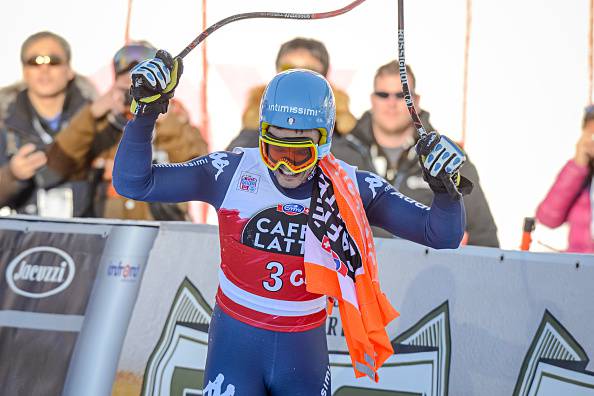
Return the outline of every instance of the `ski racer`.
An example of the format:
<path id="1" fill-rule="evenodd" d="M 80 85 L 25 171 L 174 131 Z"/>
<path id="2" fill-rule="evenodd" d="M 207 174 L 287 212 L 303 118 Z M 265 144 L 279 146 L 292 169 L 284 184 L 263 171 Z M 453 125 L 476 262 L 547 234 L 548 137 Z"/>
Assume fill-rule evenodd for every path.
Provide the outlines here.
<path id="1" fill-rule="evenodd" d="M 218 213 L 221 255 L 218 292 L 209 330 L 209 341 L 204 384 L 205 394 L 254 396 L 331 395 L 330 376 L 325 329 L 327 294 L 339 300 L 341 315 L 356 375 L 377 379 L 377 368 L 393 352 L 383 327 L 398 314 L 379 290 L 373 245 L 369 224 L 381 227 L 397 236 L 438 249 L 458 247 L 465 229 L 464 209 L 460 191 L 465 194 L 472 185 L 457 172 L 465 158 L 459 148 L 445 137 L 432 132 L 420 140 L 417 149 L 422 157 L 425 176 L 436 195 L 430 208 L 401 194 L 378 175 L 360 171 L 330 155 L 335 117 L 333 93 L 327 81 L 315 71 L 296 69 L 277 74 L 268 84 L 261 103 L 259 148 L 215 152 L 184 163 L 152 164 L 151 141 L 157 117 L 166 111 L 182 73 L 182 60 L 160 50 L 154 58 L 142 62 L 132 70 L 132 112 L 136 115 L 127 125 L 115 159 L 113 182 L 118 193 L 134 200 L 170 202 L 203 201 L 215 207 Z M 369 302 L 361 302 L 361 296 L 369 296 Z M 364 309 L 371 304 L 374 308 L 369 313 Z"/>

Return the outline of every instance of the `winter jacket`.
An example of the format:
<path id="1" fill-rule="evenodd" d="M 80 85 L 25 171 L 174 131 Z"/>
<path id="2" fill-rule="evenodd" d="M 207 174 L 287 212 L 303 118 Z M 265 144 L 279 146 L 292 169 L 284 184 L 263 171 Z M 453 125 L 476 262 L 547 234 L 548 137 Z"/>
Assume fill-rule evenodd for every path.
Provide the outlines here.
<path id="1" fill-rule="evenodd" d="M 373 168 L 367 148 L 361 145 L 359 141 L 349 133 L 356 124 L 356 119 L 350 112 L 348 107 L 349 103 L 348 95 L 342 90 L 332 87 L 335 98 L 336 110 L 336 120 L 334 133 L 332 139 L 331 151 L 336 157 L 354 166 L 357 166 L 359 170 L 364 170 L 371 171 Z M 242 117 L 242 131 L 236 136 L 226 148 L 230 151 L 237 147 L 258 147 L 260 102 L 266 86 L 259 86 L 252 89 L 249 94 L 247 105 Z"/>
<path id="2" fill-rule="evenodd" d="M 592 212 L 590 194 L 592 175 L 591 167 L 578 165 L 571 159 L 562 169 L 545 198 L 538 207 L 536 217 L 539 222 L 548 227 L 555 228 L 566 222 L 569 223 L 568 252 L 594 253 L 594 244 L 591 232 Z"/>
<path id="3" fill-rule="evenodd" d="M 72 156 L 76 165 L 88 164 L 92 161 L 94 167 L 100 170 L 102 181 L 95 196 L 94 206 L 98 217 L 138 220 L 186 220 L 186 211 L 184 205 L 157 203 L 149 203 L 130 200 L 116 193 L 111 183 L 111 172 L 118 144 L 122 134 L 122 128 L 125 122 L 116 123 L 109 114 L 98 119 L 93 118 L 90 104 L 82 109 L 72 120 L 69 126 L 60 133 L 73 140 L 73 145 L 77 150 Z M 208 153 L 208 148 L 198 129 L 192 126 L 185 116 L 170 110 L 167 116 L 161 117 L 157 123 L 154 143 L 154 162 L 168 162 L 172 163 L 183 162 Z"/>
<path id="4" fill-rule="evenodd" d="M 27 89 L 19 83 L 1 90 L 0 95 L 0 112 L 2 119 L 0 123 L 0 208 L 6 206 L 19 213 L 39 214 L 38 195 L 40 190 L 47 192 L 65 190 L 72 194 L 72 215 L 77 216 L 92 216 L 93 177 L 84 169 L 74 165 L 68 144 L 60 139 L 58 131 L 51 128 L 36 112 L 27 95 Z M 16 179 L 9 168 L 10 159 L 18 149 L 27 143 L 31 143 L 46 151 L 48 160 L 46 165 L 39 169 L 32 179 L 24 181 Z M 78 110 L 94 97 L 94 91 L 88 83 L 78 83 L 83 77 L 78 77 L 67 85 L 66 97 L 61 114 L 60 128 L 65 128 Z"/>
<path id="5" fill-rule="evenodd" d="M 359 120 L 351 133 L 370 151 L 375 172 L 385 178 L 397 189 L 404 194 L 426 205 L 430 205 L 434 195 L 428 184 L 423 179 L 422 170 L 414 146 L 416 142 L 413 138 L 400 156 L 395 168 L 389 168 L 386 154 L 376 142 L 373 134 L 371 114 L 368 110 Z M 474 183 L 473 193 L 463 198 L 466 212 L 467 228 L 467 244 L 480 246 L 499 247 L 499 241 L 497 235 L 497 229 L 488 204 L 480 184 L 477 170 L 468 158 L 461 170 L 461 174 Z M 421 109 L 419 116 L 427 130 L 434 130 L 429 121 L 429 113 Z"/>

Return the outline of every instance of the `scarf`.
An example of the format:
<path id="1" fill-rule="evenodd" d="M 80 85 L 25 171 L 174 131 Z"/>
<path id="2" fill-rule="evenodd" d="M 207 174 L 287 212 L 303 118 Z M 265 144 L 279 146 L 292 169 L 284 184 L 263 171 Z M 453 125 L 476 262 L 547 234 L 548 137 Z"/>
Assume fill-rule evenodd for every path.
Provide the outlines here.
<path id="1" fill-rule="evenodd" d="M 319 169 L 315 176 L 305 241 L 304 256 L 306 287 L 309 292 L 323 294 L 337 300 L 346 341 L 356 377 L 367 376 L 377 382 L 379 378 L 377 372 L 386 359 L 393 354 L 393 349 L 385 328 L 389 322 L 399 315 L 380 289 L 377 273 L 377 262 L 372 234 L 358 190 L 351 179 L 331 153 L 319 161 Z"/>

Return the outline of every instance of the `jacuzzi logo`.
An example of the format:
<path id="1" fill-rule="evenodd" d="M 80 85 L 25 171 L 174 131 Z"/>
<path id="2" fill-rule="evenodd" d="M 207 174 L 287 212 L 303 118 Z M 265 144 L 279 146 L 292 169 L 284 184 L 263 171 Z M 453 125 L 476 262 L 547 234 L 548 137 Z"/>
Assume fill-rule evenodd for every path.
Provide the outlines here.
<path id="1" fill-rule="evenodd" d="M 8 285 L 15 293 L 26 297 L 35 298 L 43 298 L 57 294 L 69 287 L 75 275 L 75 265 L 73 260 L 70 255 L 59 249 L 52 247 L 45 246 L 28 249 L 22 252 L 11 261 L 6 270 L 6 277 Z"/>

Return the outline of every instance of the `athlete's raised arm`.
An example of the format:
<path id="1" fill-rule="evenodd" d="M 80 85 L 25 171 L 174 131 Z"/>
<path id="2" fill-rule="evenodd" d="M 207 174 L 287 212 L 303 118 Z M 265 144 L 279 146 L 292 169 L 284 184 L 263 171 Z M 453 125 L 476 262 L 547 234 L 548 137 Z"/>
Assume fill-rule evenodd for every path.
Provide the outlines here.
<path id="1" fill-rule="evenodd" d="M 132 108 L 135 118 L 127 124 L 115 158 L 113 177 L 114 187 L 118 193 L 132 199 L 145 201 L 178 202 L 197 200 L 207 202 L 218 208 L 223 199 L 235 169 L 240 161 L 243 154 L 235 154 L 227 152 L 215 152 L 184 163 L 170 164 L 153 164 L 152 141 L 155 123 L 159 114 L 166 112 L 168 105 L 183 69 L 181 59 L 173 60 L 167 52 L 159 51 L 155 58 L 140 63 L 132 71 L 132 83 L 131 94 L 133 98 Z"/>
<path id="2" fill-rule="evenodd" d="M 419 139 L 415 148 L 419 156 L 424 179 L 435 194 L 430 208 L 413 200 L 397 191 L 388 183 L 377 175 L 367 172 L 357 172 L 357 180 L 368 218 L 371 224 L 381 227 L 397 236 L 435 248 L 457 248 L 461 242 L 465 228 L 465 214 L 462 196 L 470 193 L 473 187 L 469 180 L 460 175 L 459 170 L 466 158 L 461 149 L 450 139 L 435 132 L 430 132 Z"/>
<path id="3" fill-rule="evenodd" d="M 374 173 L 358 171 L 357 177 L 360 193 L 370 224 L 382 228 L 396 236 L 418 243 L 435 248 L 458 248 L 465 229 L 465 217 L 462 199 L 454 199 L 446 192 L 436 193 L 431 207 L 426 206 L 402 194 L 382 178 Z"/>

